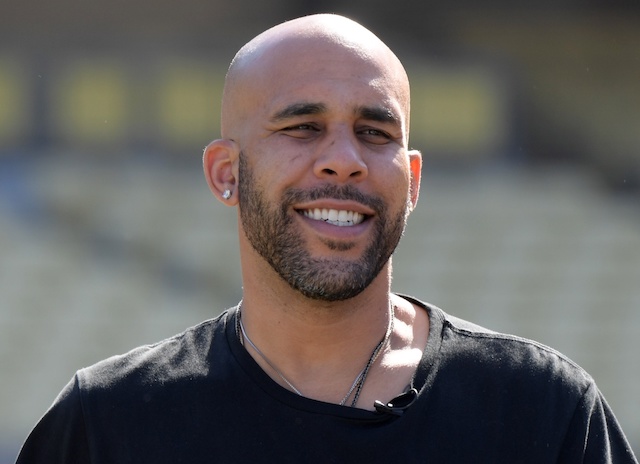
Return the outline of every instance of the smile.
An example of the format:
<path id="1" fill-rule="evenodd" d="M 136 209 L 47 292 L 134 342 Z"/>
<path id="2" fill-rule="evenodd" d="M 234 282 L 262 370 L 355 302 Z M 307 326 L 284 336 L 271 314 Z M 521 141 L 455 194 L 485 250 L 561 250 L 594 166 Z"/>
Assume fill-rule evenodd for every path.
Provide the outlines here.
<path id="1" fill-rule="evenodd" d="M 363 222 L 365 218 L 363 214 L 353 211 L 346 210 L 326 209 L 315 208 L 301 211 L 304 216 L 313 220 L 324 221 L 330 224 L 338 226 L 352 226 L 357 225 Z"/>

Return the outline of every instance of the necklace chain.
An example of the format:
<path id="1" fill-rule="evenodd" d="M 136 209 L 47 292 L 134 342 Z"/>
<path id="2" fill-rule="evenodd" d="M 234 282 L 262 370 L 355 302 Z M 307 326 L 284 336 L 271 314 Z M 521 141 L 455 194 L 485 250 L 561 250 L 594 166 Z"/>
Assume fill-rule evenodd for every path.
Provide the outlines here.
<path id="1" fill-rule="evenodd" d="M 350 405 L 351 407 L 355 407 L 370 369 L 377 359 L 382 351 L 389 342 L 393 330 L 395 309 L 394 305 L 390 305 L 388 313 L 389 315 L 389 320 L 386 331 L 384 336 L 376 346 L 372 352 L 365 366 L 356 377 L 349 390 L 339 404 L 345 405 L 350 396 L 355 392 L 354 397 Z M 241 316 L 240 306 L 239 304 L 237 318 L 238 324 L 241 334 L 240 340 L 243 345 L 245 340 L 256 352 L 286 384 L 291 390 L 300 396 L 304 396 L 282 373 L 261 351 L 251 340 L 248 336 L 244 327 Z"/>
<path id="2" fill-rule="evenodd" d="M 251 340 L 246 333 L 244 326 L 242 322 L 240 312 L 238 312 L 238 319 L 240 327 L 242 333 L 242 337 L 241 341 L 246 340 L 249 344 L 260 356 L 279 376 L 292 390 L 300 396 L 303 396 L 301 392 L 290 382 L 286 378 L 257 347 Z"/>

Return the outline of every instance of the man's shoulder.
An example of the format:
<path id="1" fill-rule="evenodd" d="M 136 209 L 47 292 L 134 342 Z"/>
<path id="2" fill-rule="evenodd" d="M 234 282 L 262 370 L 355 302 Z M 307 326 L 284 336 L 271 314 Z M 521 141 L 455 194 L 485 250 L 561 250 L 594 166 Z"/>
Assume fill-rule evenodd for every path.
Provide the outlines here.
<path id="1" fill-rule="evenodd" d="M 455 346 L 459 348 L 459 355 L 466 357 L 470 356 L 476 358 L 485 365 L 494 363 L 502 369 L 507 368 L 522 369 L 528 372 L 535 373 L 541 370 L 548 370 L 559 374 L 575 376 L 578 380 L 592 382 L 590 375 L 576 363 L 564 354 L 551 347 L 537 341 L 516 335 L 495 331 L 457 317 L 444 313 L 443 331 L 449 331 L 449 336 Z"/>
<path id="2" fill-rule="evenodd" d="M 480 325 L 449 314 L 438 307 L 415 299 L 411 299 L 426 308 L 429 313 L 432 326 L 430 337 L 438 338 L 439 368 L 446 372 L 453 372 L 457 378 L 467 375 L 476 382 L 483 378 L 491 382 L 501 379 L 508 381 L 519 379 L 524 383 L 528 382 L 532 385 L 539 382 L 549 385 L 556 383 L 561 384 L 579 394 L 594 384 L 593 378 L 580 366 L 564 354 L 540 342 L 523 337 L 491 330 Z"/>
<path id="3" fill-rule="evenodd" d="M 168 383 L 184 377 L 194 378 L 206 375 L 210 368 L 209 359 L 214 341 L 223 339 L 228 313 L 227 310 L 217 317 L 202 322 L 162 341 L 137 347 L 126 353 L 110 357 L 90 366 L 79 370 L 76 375 L 80 389 L 87 391 L 112 390 L 118 387 L 129 388 L 136 384 L 141 385 L 152 383 Z"/>

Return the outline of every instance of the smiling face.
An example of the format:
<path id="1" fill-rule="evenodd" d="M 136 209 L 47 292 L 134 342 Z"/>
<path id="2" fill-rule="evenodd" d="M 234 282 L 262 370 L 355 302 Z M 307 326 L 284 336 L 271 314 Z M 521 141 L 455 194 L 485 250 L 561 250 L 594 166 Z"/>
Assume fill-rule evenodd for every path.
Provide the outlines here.
<path id="1" fill-rule="evenodd" d="M 351 185 L 324 184 L 315 188 L 301 189 L 290 187 L 283 192 L 278 207 L 271 206 L 266 191 L 260 188 L 253 171 L 248 165 L 246 156 L 241 152 L 239 168 L 241 181 L 239 185 L 240 216 L 243 230 L 253 249 L 293 288 L 309 298 L 327 301 L 343 300 L 356 296 L 369 285 L 385 265 L 396 247 L 403 232 L 408 208 L 401 209 L 393 215 L 388 212 L 383 200 L 371 195 L 364 195 Z M 375 214 L 370 215 L 351 210 L 348 206 L 320 207 L 331 202 L 351 202 L 363 205 Z M 365 233 L 369 236 L 364 251 L 349 259 L 345 257 L 347 251 L 357 247 L 359 235 L 363 241 Z M 310 240 L 317 240 L 325 246 L 327 252 L 312 254 L 308 245 Z M 360 228 L 360 232 L 333 230 L 339 228 Z M 302 204 L 317 205 L 304 208 L 295 207 Z"/>
<path id="2" fill-rule="evenodd" d="M 223 104 L 223 136 L 239 145 L 238 176 L 238 201 L 240 211 L 241 237 L 283 279 L 294 289 L 309 298 L 332 301 L 350 298 L 362 292 L 386 266 L 403 233 L 408 213 L 417 199 L 420 164 L 419 153 L 407 151 L 408 87 L 404 71 L 395 57 L 375 36 L 352 22 L 347 23 L 353 30 L 344 31 L 344 19 L 340 18 L 337 25 L 323 17 L 320 24 L 286 24 L 261 36 L 242 50 L 230 71 Z"/>

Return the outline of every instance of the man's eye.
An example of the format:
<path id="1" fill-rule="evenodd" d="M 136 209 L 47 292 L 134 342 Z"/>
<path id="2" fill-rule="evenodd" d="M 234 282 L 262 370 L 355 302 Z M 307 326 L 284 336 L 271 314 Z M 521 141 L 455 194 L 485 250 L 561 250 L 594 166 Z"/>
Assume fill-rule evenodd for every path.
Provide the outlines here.
<path id="1" fill-rule="evenodd" d="M 298 131 L 302 132 L 307 131 L 317 131 L 316 127 L 310 124 L 298 124 L 296 125 L 290 126 L 283 129 L 282 130 L 282 131 L 287 132 L 294 132 Z"/>
<path id="2" fill-rule="evenodd" d="M 377 144 L 383 144 L 387 143 L 391 140 L 391 136 L 387 133 L 383 131 L 376 129 L 371 128 L 367 128 L 360 131 L 359 133 L 362 138 L 367 142 Z"/>
<path id="3" fill-rule="evenodd" d="M 318 135 L 320 130 L 318 126 L 314 124 L 303 123 L 289 126 L 280 129 L 280 133 L 286 136 L 296 139 L 308 140 L 313 139 Z"/>

